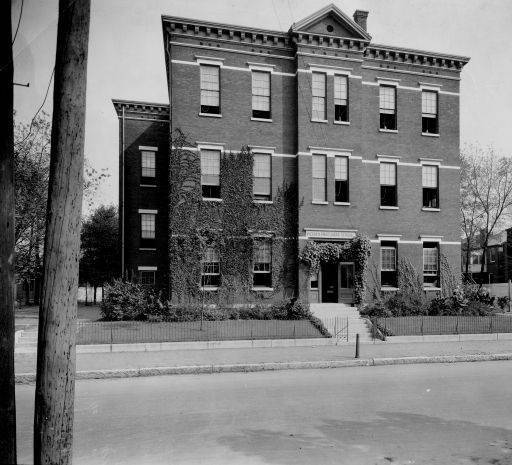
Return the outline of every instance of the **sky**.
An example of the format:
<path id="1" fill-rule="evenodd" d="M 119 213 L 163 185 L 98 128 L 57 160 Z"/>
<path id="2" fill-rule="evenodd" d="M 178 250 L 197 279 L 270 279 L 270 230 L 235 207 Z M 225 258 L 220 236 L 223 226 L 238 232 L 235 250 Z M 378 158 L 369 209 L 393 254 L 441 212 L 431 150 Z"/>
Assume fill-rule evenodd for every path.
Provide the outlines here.
<path id="1" fill-rule="evenodd" d="M 112 98 L 168 103 L 161 21 L 161 14 L 278 30 L 288 30 L 291 25 L 331 2 L 327 0 L 92 0 L 88 61 L 85 156 L 96 170 L 108 169 L 110 176 L 101 186 L 96 196 L 96 204 L 118 204 L 118 120 L 111 102 Z M 462 71 L 461 92 L 461 143 L 478 143 L 485 147 L 492 145 L 500 154 L 512 156 L 512 84 L 512 60 L 503 46 L 512 41 L 512 0 L 332 0 L 334 4 L 351 17 L 356 9 L 369 10 L 368 31 L 375 43 L 470 56 L 471 60 Z M 41 104 L 49 87 L 49 95 L 42 109 L 51 115 L 53 82 L 49 84 L 55 59 L 58 7 L 58 0 L 25 0 L 19 30 L 13 49 L 15 83 L 30 83 L 30 87 L 14 87 L 14 102 L 17 121 L 30 121 Z M 18 23 L 22 0 L 13 0 L 13 31 Z"/>

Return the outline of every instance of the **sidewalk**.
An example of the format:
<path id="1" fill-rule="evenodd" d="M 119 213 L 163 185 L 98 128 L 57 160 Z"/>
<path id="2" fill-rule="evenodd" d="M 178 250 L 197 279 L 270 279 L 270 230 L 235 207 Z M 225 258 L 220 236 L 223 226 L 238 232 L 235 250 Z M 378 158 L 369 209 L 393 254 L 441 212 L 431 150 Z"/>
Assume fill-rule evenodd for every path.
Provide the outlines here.
<path id="1" fill-rule="evenodd" d="M 293 368 L 292 364 L 297 364 L 296 368 L 332 366 L 343 366 L 339 363 L 329 364 L 328 362 L 354 361 L 355 348 L 353 344 L 336 346 L 233 349 L 175 350 L 168 351 L 134 352 L 77 353 L 77 372 L 128 371 L 134 376 L 145 375 L 136 371 L 163 367 L 183 370 L 170 370 L 169 373 L 182 373 L 206 372 L 205 368 L 212 367 L 211 372 L 223 371 L 222 366 L 237 366 L 239 371 L 254 371 L 252 365 L 270 364 L 274 367 L 269 369 L 280 369 L 276 364 L 283 364 L 284 368 Z M 377 364 L 377 360 L 386 359 L 388 364 L 407 363 L 405 358 L 420 357 L 420 362 L 428 362 L 428 357 L 453 357 L 445 361 L 466 361 L 476 360 L 480 355 L 483 360 L 491 358 L 496 354 L 512 354 L 512 340 L 498 341 L 425 342 L 384 344 L 360 344 L 360 353 L 361 365 Z M 36 354 L 15 354 L 15 369 L 17 374 L 35 372 L 36 362 Z M 118 377 L 106 373 L 91 377 Z M 150 374 L 168 374 L 157 370 Z M 308 363 L 311 366 L 300 366 Z M 431 361 L 444 361 L 440 359 Z M 247 369 L 242 369 L 247 364 Z"/>

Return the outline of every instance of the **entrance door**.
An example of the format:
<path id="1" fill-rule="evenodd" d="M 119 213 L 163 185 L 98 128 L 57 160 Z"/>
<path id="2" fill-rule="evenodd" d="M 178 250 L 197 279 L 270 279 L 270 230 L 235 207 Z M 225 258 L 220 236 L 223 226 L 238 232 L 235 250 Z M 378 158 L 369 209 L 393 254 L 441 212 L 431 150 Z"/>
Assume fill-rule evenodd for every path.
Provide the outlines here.
<path id="1" fill-rule="evenodd" d="M 322 267 L 322 302 L 338 302 L 338 264 L 323 264 Z"/>
<path id="2" fill-rule="evenodd" d="M 353 297 L 354 277 L 354 263 L 340 263 L 340 302 L 348 303 L 352 304 L 354 299 Z"/>

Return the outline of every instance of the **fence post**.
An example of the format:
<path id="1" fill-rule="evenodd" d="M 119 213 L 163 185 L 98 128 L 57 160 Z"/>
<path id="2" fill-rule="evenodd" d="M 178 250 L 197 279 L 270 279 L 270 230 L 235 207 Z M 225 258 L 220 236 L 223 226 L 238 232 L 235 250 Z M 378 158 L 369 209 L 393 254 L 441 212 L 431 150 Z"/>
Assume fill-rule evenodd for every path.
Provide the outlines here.
<path id="1" fill-rule="evenodd" d="M 493 317 L 491 316 L 488 318 L 490 319 L 489 332 L 491 335 L 492 331 L 492 325 Z"/>
<path id="2" fill-rule="evenodd" d="M 421 320 L 421 334 L 423 337 L 424 333 L 424 318 L 422 315 Z"/>
<path id="3" fill-rule="evenodd" d="M 347 323 L 346 325 L 347 337 L 347 343 L 349 340 L 349 320 L 348 315 L 346 319 Z"/>
<path id="4" fill-rule="evenodd" d="M 113 322 L 110 322 L 110 334 L 111 344 L 111 348 L 112 350 L 113 338 Z"/>
<path id="5" fill-rule="evenodd" d="M 355 357 L 356 359 L 359 358 L 359 333 L 357 333 L 356 336 L 356 342 Z"/>
<path id="6" fill-rule="evenodd" d="M 511 309 L 511 302 L 510 304 L 511 296 L 511 281 L 509 278 L 508 283 L 508 300 L 509 298 L 508 305 L 508 310 L 510 313 Z"/>
<path id="7" fill-rule="evenodd" d="M 293 332 L 293 338 L 295 341 L 296 337 L 296 328 L 295 323 L 294 321 Z"/>
<path id="8" fill-rule="evenodd" d="M 459 324 L 459 317 L 457 314 L 456 321 L 456 333 L 458 336 L 459 332 L 459 328 L 458 330 Z"/>

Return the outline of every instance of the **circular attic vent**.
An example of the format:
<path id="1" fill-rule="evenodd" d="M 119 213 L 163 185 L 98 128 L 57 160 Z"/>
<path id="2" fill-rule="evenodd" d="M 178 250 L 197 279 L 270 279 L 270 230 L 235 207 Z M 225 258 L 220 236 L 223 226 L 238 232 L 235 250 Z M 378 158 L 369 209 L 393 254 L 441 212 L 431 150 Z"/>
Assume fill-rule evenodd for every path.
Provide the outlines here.
<path id="1" fill-rule="evenodd" d="M 330 24 L 326 26 L 327 31 L 329 32 L 333 32 L 334 29 L 332 25 L 331 26 Z"/>

